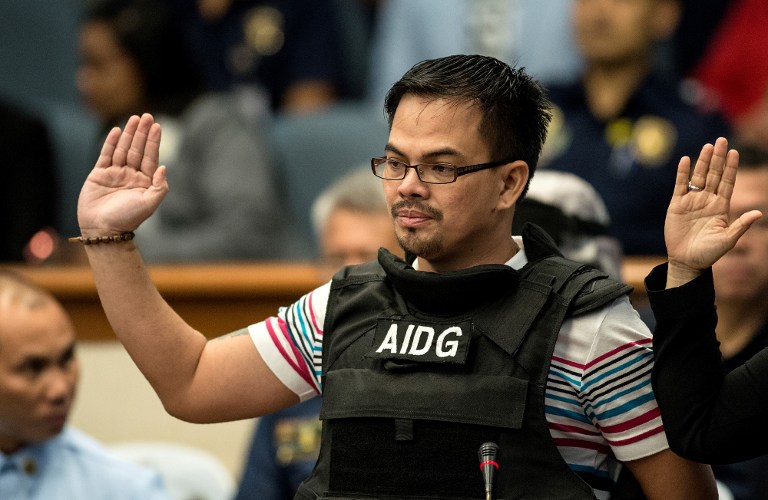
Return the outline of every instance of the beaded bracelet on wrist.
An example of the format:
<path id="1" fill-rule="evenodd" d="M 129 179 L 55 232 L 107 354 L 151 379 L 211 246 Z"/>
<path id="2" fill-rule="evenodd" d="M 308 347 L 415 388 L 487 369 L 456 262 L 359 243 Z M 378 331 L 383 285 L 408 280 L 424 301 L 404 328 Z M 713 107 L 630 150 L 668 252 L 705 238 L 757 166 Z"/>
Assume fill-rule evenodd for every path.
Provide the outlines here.
<path id="1" fill-rule="evenodd" d="M 73 243 L 81 243 L 84 245 L 89 245 L 120 242 L 133 240 L 135 236 L 135 232 L 127 232 L 116 235 L 109 236 L 87 237 L 80 236 L 78 237 L 72 237 L 68 238 L 68 242 Z"/>

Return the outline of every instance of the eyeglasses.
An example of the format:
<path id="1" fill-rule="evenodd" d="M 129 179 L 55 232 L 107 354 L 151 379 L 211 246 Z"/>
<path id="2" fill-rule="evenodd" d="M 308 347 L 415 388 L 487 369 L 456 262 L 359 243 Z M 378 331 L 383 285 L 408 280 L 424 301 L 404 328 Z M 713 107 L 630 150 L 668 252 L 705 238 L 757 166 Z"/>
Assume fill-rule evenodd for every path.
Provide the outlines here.
<path id="1" fill-rule="evenodd" d="M 405 178 L 409 168 L 413 168 L 416 172 L 419 179 L 424 183 L 437 184 L 445 184 L 455 182 L 459 176 L 498 166 L 515 161 L 511 159 L 460 167 L 447 163 L 427 163 L 412 165 L 390 158 L 384 157 L 377 157 L 371 159 L 371 165 L 374 175 L 385 180 L 401 180 Z"/>

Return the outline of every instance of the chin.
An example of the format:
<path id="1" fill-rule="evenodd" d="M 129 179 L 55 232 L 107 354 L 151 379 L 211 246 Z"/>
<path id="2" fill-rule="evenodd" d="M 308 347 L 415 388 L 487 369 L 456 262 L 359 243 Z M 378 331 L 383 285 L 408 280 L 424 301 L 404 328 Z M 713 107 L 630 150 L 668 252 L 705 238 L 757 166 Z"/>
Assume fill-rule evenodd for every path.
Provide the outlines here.
<path id="1" fill-rule="evenodd" d="M 406 252 L 428 260 L 432 259 L 439 255 L 443 249 L 442 239 L 436 238 L 426 239 L 420 237 L 413 232 L 398 235 L 398 241 L 400 245 Z"/>

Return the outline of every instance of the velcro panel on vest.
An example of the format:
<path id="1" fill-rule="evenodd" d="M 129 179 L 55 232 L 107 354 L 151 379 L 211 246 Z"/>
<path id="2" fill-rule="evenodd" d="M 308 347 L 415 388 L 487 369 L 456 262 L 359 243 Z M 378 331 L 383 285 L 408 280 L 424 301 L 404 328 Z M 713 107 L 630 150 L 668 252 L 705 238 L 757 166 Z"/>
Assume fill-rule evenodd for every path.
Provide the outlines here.
<path id="1" fill-rule="evenodd" d="M 320 416 L 322 420 L 355 417 L 376 417 L 398 419 L 420 419 L 517 429 L 521 428 L 525 411 L 528 381 L 506 376 L 467 374 L 460 385 L 455 384 L 455 377 L 438 373 L 398 373 L 394 374 L 361 369 L 338 369 L 328 372 Z M 394 431 L 388 438 L 394 438 Z"/>
<path id="2" fill-rule="evenodd" d="M 333 445 L 330 458 L 329 497 L 344 498 L 404 498 L 457 499 L 484 498 L 484 485 L 482 475 L 479 469 L 478 450 L 483 443 L 489 441 L 498 442 L 498 429 L 441 422 L 414 421 L 414 439 L 403 441 L 391 439 L 380 439 L 382 434 L 393 435 L 395 431 L 395 421 L 388 419 L 365 418 L 334 421 L 330 426 Z M 452 457 L 450 463 L 446 457 Z M 363 485 L 360 478 L 365 478 Z"/>

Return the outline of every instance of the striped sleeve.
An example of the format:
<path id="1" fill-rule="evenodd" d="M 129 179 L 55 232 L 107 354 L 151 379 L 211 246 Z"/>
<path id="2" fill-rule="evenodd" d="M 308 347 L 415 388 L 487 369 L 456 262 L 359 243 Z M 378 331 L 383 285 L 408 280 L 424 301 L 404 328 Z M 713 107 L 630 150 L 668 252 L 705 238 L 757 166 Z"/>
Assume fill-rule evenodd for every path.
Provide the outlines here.
<path id="1" fill-rule="evenodd" d="M 551 364 L 547 390 L 548 418 L 555 440 L 561 448 L 574 448 L 567 453 L 572 457 L 584 456 L 584 451 L 578 452 L 579 448 L 592 450 L 593 455 L 604 455 L 607 461 L 611 455 L 622 462 L 648 456 L 668 448 L 659 411 L 651 385 L 651 373 L 653 365 L 652 336 L 625 296 L 614 302 L 611 306 L 564 324 Z"/>
<path id="2" fill-rule="evenodd" d="M 249 326 L 249 334 L 259 352 L 271 370 L 279 380 L 300 397 L 302 401 L 309 399 L 321 392 L 321 375 L 323 327 L 330 287 L 330 282 L 305 295 L 292 305 L 281 308 L 276 316 L 270 317 L 261 322 Z"/>
<path id="3" fill-rule="evenodd" d="M 616 307 L 609 308 L 596 337 L 591 354 L 585 365 L 582 377 L 581 398 L 587 413 L 600 430 L 618 460 L 627 461 L 645 457 L 668 448 L 659 410 L 651 384 L 651 375 L 653 364 L 652 335 L 626 297 L 619 301 Z"/>

